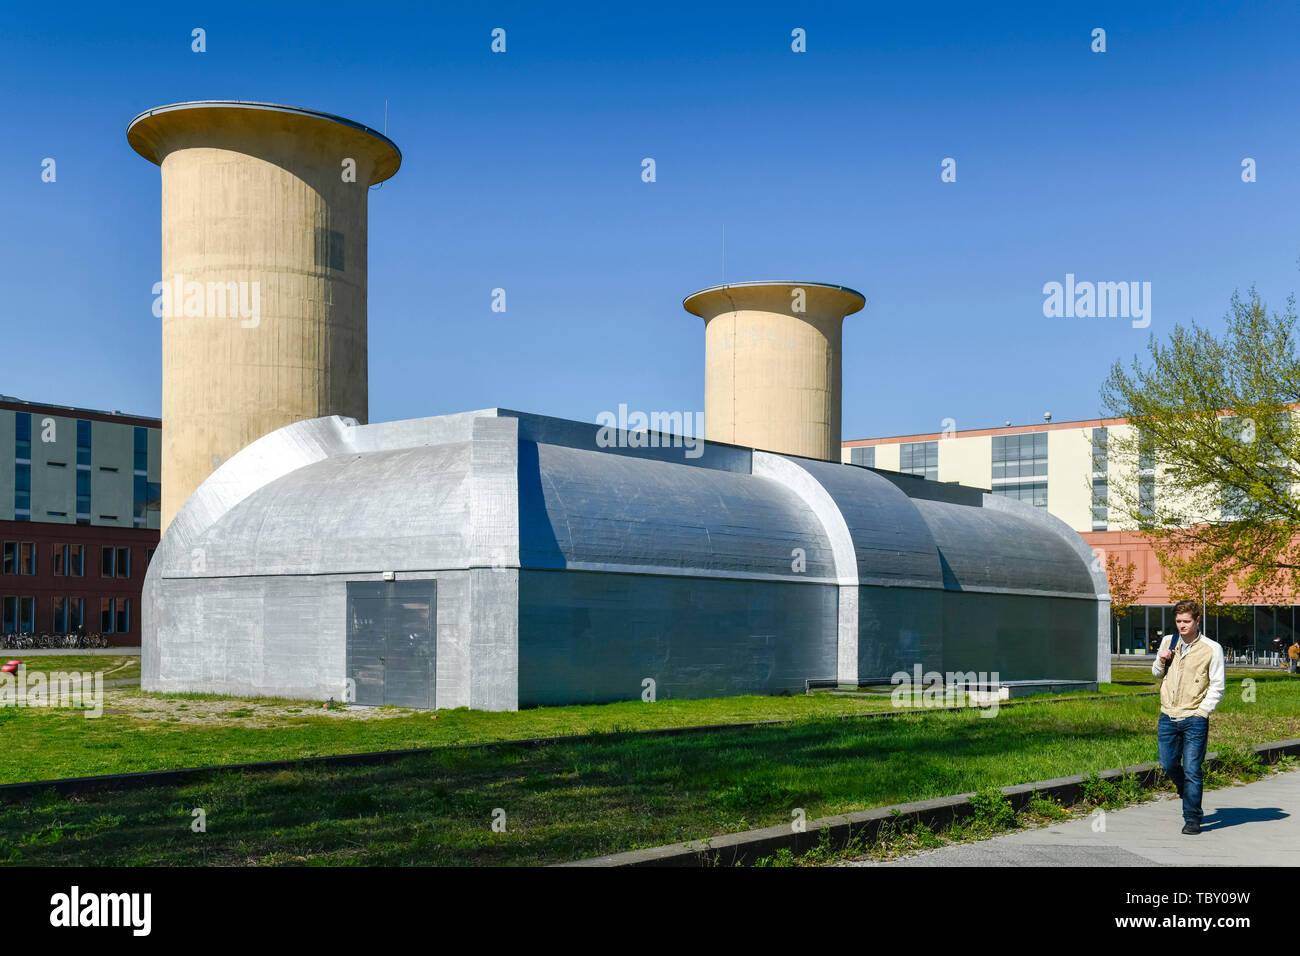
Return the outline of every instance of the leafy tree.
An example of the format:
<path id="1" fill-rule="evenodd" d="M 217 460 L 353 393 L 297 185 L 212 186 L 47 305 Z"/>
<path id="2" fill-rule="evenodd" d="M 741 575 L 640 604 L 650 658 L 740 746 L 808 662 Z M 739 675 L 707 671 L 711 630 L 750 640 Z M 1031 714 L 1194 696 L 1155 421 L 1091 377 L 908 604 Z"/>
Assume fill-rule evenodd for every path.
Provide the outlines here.
<path id="1" fill-rule="evenodd" d="M 1200 594 L 1203 581 L 1209 605 L 1222 607 L 1224 590 L 1234 580 L 1247 603 L 1288 603 L 1300 587 L 1300 505 L 1295 492 L 1300 479 L 1300 440 L 1293 411 L 1300 402 L 1300 360 L 1296 356 L 1294 294 L 1281 314 L 1268 311 L 1252 285 L 1245 300 L 1234 292 L 1222 337 L 1197 325 L 1175 327 L 1166 342 L 1148 341 L 1148 364 L 1116 362 L 1103 386 L 1102 401 L 1109 415 L 1126 418 L 1134 428 L 1126 437 L 1111 429 L 1108 453 L 1134 481 L 1109 482 L 1110 511 L 1147 537 L 1161 562 L 1172 593 Z"/>
<path id="2" fill-rule="evenodd" d="M 1137 578 L 1137 566 L 1131 562 L 1122 565 L 1115 553 L 1108 553 L 1106 557 L 1106 570 L 1111 598 L 1111 615 L 1117 643 L 1119 634 L 1119 620 L 1137 601 L 1145 591 L 1145 586 Z"/>

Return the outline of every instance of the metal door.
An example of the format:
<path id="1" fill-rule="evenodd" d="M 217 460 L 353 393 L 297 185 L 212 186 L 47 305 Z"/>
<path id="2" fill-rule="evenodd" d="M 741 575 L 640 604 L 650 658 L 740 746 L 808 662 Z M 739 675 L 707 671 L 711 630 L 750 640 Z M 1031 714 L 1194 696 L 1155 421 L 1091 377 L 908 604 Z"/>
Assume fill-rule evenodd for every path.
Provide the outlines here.
<path id="1" fill-rule="evenodd" d="M 435 707 L 436 643 L 436 582 L 429 580 L 373 583 L 348 582 L 347 676 L 355 682 L 355 703 L 377 705 L 387 704 L 428 709 Z"/>

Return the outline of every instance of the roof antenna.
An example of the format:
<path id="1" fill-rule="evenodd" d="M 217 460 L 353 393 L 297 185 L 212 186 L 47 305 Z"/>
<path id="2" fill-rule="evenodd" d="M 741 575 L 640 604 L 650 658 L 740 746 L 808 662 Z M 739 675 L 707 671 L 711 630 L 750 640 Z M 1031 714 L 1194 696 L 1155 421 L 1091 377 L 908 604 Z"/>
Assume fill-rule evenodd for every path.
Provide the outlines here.
<path id="1" fill-rule="evenodd" d="M 725 222 L 722 227 L 722 284 L 725 285 L 726 240 Z"/>
<path id="2" fill-rule="evenodd" d="M 385 98 L 383 133 L 386 138 L 387 135 L 388 103 L 388 99 Z M 372 190 L 381 189 L 384 183 L 380 183 L 369 187 Z"/>

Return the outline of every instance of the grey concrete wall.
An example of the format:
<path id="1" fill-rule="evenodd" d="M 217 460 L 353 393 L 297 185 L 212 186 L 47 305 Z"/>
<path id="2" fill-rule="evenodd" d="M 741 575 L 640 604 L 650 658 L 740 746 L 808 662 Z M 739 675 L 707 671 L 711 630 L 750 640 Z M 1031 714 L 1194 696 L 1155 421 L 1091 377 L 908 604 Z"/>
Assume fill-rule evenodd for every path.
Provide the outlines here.
<path id="1" fill-rule="evenodd" d="M 155 638 L 149 643 L 148 689 L 163 692 L 201 692 L 248 696 L 278 696 L 307 699 L 344 699 L 346 680 L 347 583 L 351 581 L 380 581 L 382 574 L 267 576 L 168 579 L 161 600 L 153 596 L 151 624 Z M 436 579 L 438 584 L 438 681 L 435 691 L 436 706 L 455 706 L 468 695 L 456 683 L 466 672 L 457 624 L 466 620 L 466 584 L 464 572 L 447 574 L 403 574 L 402 580 Z M 146 587 L 157 587 L 155 578 Z"/>
<path id="2" fill-rule="evenodd" d="M 1094 600 L 1001 594 L 944 592 L 943 601 L 945 638 L 940 662 L 933 669 L 944 671 L 997 671 L 1001 681 L 1053 679 L 1097 681 L 1094 644 L 1099 606 Z"/>
<path id="3" fill-rule="evenodd" d="M 835 678 L 837 665 L 836 632 L 838 586 L 831 584 L 804 584 L 609 573 L 524 570 L 519 574 L 519 707 L 641 699 L 644 678 L 654 679 L 658 699 L 803 692 L 806 678 Z"/>
<path id="4" fill-rule="evenodd" d="M 118 527 L 132 527 L 134 497 L 133 472 L 134 433 L 132 426 L 92 420 L 91 487 L 91 522 L 96 525 Z M 75 433 L 74 429 L 74 464 L 75 468 Z M 112 516 L 113 520 L 106 520 L 104 516 Z"/>
<path id="5" fill-rule="evenodd" d="M 861 681 L 886 680 L 897 671 L 909 671 L 918 662 L 929 667 L 932 661 L 936 667 L 944 655 L 943 591 L 933 588 L 887 587 L 864 586 L 859 588 L 858 670 Z"/>
<path id="6" fill-rule="evenodd" d="M 76 510 L 76 419 L 59 416 L 33 414 L 32 422 L 32 521 L 74 525 Z M 45 425 L 47 418 L 52 424 L 52 428 Z M 63 512 L 62 516 L 50 512 Z"/>

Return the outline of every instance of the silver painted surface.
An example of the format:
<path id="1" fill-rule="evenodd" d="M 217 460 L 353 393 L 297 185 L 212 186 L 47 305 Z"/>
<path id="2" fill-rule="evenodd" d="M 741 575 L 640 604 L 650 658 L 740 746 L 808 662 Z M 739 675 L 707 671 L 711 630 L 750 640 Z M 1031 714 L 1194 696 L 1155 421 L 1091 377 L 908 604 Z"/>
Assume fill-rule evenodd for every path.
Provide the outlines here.
<path id="1" fill-rule="evenodd" d="M 520 446 L 521 566 L 542 569 L 594 570 L 791 580 L 801 583 L 836 583 L 831 544 L 817 515 L 794 493 L 773 479 L 550 445 L 523 442 Z M 805 552 L 806 570 L 796 571 L 796 548 Z"/>
<path id="2" fill-rule="evenodd" d="M 507 710 L 530 705 L 640 699 L 650 679 L 659 698 L 802 691 L 806 679 L 886 679 L 900 669 L 999 671 L 1001 679 L 1107 679 L 1105 581 L 1089 564 L 1093 552 L 1068 526 L 1021 502 L 870 469 L 705 443 L 700 457 L 687 458 L 682 448 L 600 444 L 598 426 L 495 409 L 365 426 L 337 417 L 298 423 L 264 437 L 221 465 L 179 512 L 161 543 L 145 582 L 142 687 L 153 689 L 320 698 L 345 694 L 347 582 L 434 578 L 438 595 L 435 695 L 438 706 Z"/>

